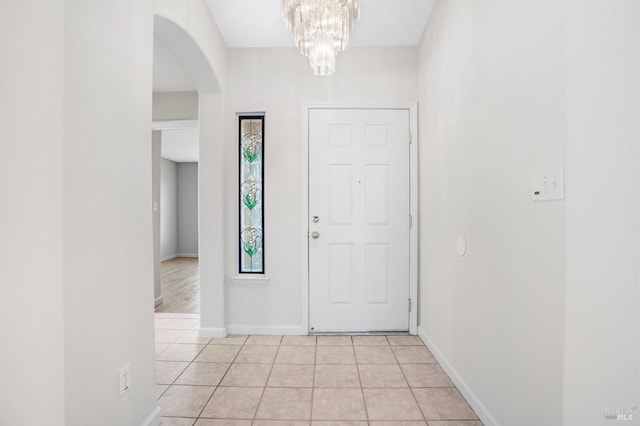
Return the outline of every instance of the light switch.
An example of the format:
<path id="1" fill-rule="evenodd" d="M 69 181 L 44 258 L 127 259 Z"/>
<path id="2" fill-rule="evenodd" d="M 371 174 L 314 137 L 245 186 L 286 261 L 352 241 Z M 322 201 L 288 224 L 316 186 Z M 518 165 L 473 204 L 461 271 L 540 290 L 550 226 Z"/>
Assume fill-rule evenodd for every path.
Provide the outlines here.
<path id="1" fill-rule="evenodd" d="M 564 199 L 564 185 L 563 168 L 552 169 L 534 172 L 532 176 L 532 198 L 534 201 L 555 200 L 560 200 Z"/>

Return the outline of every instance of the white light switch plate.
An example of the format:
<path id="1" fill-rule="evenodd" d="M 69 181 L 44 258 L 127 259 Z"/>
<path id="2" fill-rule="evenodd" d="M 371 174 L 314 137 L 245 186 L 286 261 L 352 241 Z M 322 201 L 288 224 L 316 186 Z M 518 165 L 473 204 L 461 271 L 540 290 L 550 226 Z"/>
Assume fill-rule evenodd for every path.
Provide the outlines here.
<path id="1" fill-rule="evenodd" d="M 533 172 L 532 178 L 532 198 L 534 201 L 555 200 L 560 200 L 564 199 L 564 182 L 563 169 L 561 168 Z"/>

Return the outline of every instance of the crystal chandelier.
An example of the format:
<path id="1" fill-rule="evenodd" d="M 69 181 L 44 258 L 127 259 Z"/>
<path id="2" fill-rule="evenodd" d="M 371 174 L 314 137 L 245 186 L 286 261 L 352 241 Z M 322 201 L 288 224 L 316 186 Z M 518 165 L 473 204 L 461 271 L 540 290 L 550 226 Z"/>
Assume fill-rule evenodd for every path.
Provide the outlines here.
<path id="1" fill-rule="evenodd" d="M 283 0 L 283 17 L 289 30 L 293 33 L 296 45 L 302 54 L 309 57 L 310 64 L 316 75 L 331 75 L 335 70 L 335 58 L 337 54 L 345 50 L 349 40 L 349 34 L 355 21 L 359 19 L 359 0 Z"/>

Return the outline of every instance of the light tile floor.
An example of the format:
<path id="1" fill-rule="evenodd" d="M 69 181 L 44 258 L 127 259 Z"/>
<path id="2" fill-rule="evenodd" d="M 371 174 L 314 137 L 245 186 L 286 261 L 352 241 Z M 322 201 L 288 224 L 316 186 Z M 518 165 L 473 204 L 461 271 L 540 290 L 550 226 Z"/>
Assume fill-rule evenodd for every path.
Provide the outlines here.
<path id="1" fill-rule="evenodd" d="M 420 339 L 414 336 L 231 336 L 222 340 L 198 337 L 199 314 L 156 313 L 156 361 L 158 402 L 163 414 L 162 425 L 194 426 L 275 426 L 279 425 L 336 426 L 342 425 L 413 426 L 482 426 L 480 421 Z"/>

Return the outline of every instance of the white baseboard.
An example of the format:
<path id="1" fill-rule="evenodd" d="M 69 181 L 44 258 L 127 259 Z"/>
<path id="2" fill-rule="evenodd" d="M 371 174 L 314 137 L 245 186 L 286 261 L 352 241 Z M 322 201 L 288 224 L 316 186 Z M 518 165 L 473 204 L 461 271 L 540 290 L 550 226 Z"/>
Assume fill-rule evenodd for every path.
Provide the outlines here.
<path id="1" fill-rule="evenodd" d="M 197 258 L 199 257 L 198 253 L 179 253 L 174 257 L 179 258 Z"/>
<path id="2" fill-rule="evenodd" d="M 161 262 L 163 262 L 171 260 L 178 258 L 197 258 L 199 257 L 198 253 L 177 253 L 161 258 Z"/>
<path id="3" fill-rule="evenodd" d="M 418 335 L 425 344 L 456 386 L 460 392 L 478 416 L 485 426 L 500 426 L 496 419 L 470 388 L 461 376 L 457 372 L 436 346 L 429 338 L 421 327 L 418 327 Z"/>
<path id="4" fill-rule="evenodd" d="M 141 426 L 160 426 L 161 422 L 161 410 L 159 406 L 156 406 L 152 413 L 142 422 Z"/>
<path id="5" fill-rule="evenodd" d="M 157 307 L 163 303 L 163 296 L 160 296 L 154 300 L 154 307 Z"/>
<path id="6" fill-rule="evenodd" d="M 269 326 L 247 325 L 228 325 L 227 328 L 229 334 L 254 335 L 307 335 L 308 331 L 302 330 L 300 326 Z"/>
<path id="7" fill-rule="evenodd" d="M 200 327 L 199 331 L 199 335 L 202 337 L 217 338 L 222 338 L 227 336 L 228 335 L 227 330 L 226 328 L 214 328 Z"/>

